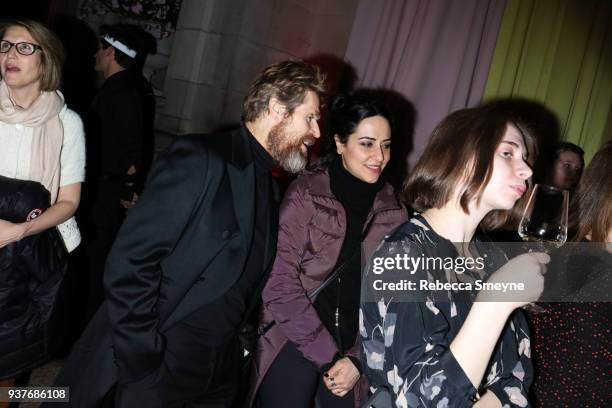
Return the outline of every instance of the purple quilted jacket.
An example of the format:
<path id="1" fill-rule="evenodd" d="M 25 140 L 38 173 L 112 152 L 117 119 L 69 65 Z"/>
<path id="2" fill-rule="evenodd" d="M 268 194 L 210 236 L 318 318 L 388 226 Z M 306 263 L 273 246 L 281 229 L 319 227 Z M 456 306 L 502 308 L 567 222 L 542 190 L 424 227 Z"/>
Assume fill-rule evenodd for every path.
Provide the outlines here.
<path id="1" fill-rule="evenodd" d="M 263 291 L 263 307 L 259 328 L 268 327 L 272 321 L 276 322 L 258 342 L 255 353 L 255 362 L 250 393 L 247 406 L 251 407 L 258 389 L 269 367 L 288 340 L 292 341 L 306 358 L 319 368 L 332 361 L 338 349 L 333 338 L 321 321 L 306 293 L 319 286 L 332 271 L 340 252 L 346 227 L 346 214 L 341 204 L 331 192 L 328 170 L 316 169 L 300 175 L 290 186 L 281 204 L 276 258 L 268 281 Z M 366 242 L 377 242 L 407 220 L 406 209 L 395 199 L 393 188 L 387 184 L 377 194 L 365 224 L 371 224 L 366 237 Z M 364 376 L 355 389 L 356 405 L 367 390 L 367 385 Z M 358 341 L 348 354 L 359 358 L 361 345 Z"/>

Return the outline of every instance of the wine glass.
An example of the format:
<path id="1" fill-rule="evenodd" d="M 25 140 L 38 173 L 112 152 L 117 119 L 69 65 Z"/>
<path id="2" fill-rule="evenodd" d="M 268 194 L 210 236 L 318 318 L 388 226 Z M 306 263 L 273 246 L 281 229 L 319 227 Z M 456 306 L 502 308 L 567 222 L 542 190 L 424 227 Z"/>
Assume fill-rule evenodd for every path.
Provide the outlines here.
<path id="1" fill-rule="evenodd" d="M 552 186 L 536 184 L 532 191 L 518 227 L 518 233 L 523 241 L 538 243 L 537 248 L 538 252 L 547 252 L 554 247 L 559 248 L 566 242 L 568 233 L 568 217 L 569 195 L 569 191 L 559 189 Z M 542 312 L 544 309 L 532 303 L 525 308 L 532 312 Z"/>
<path id="2" fill-rule="evenodd" d="M 567 190 L 562 190 L 551 186 L 536 184 L 530 196 L 519 225 L 518 232 L 523 241 L 532 242 L 538 242 L 544 244 L 548 244 L 558 248 L 566 242 L 568 233 L 568 212 L 569 194 Z M 544 250 L 548 245 L 541 245 Z"/>

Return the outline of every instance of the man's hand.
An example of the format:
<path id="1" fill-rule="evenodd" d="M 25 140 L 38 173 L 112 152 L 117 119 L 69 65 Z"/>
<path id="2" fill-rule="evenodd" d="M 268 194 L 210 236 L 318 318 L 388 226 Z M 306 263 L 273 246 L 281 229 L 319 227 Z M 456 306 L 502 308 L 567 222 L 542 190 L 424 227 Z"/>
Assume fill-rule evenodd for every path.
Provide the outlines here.
<path id="1" fill-rule="evenodd" d="M 124 200 L 120 200 L 120 203 L 124 208 L 129 209 L 133 207 L 136 203 L 139 197 L 138 194 L 134 193 L 133 194 L 131 201 Z"/>
<path id="2" fill-rule="evenodd" d="M 345 395 L 354 387 L 360 376 L 358 369 L 356 368 L 348 357 L 344 357 L 336 362 L 325 374 L 324 378 L 324 382 L 328 389 L 334 394 L 340 397 Z"/>
<path id="3" fill-rule="evenodd" d="M 132 196 L 131 200 L 126 200 L 120 199 L 120 204 L 126 209 L 133 208 L 139 196 L 134 192 Z M 133 176 L 137 173 L 137 168 L 132 164 L 127 170 L 126 175 L 128 176 Z M 126 183 L 126 188 L 133 190 L 134 186 L 134 182 L 133 182 L 131 177 L 130 177 L 130 181 Z M 122 196 L 126 199 L 127 194 L 123 193 Z"/>

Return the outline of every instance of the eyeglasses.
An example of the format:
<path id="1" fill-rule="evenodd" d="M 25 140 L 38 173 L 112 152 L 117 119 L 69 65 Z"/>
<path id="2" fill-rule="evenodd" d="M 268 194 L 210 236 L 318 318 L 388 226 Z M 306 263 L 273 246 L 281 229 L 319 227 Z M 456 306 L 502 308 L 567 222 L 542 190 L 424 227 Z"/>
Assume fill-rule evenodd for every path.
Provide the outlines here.
<path id="1" fill-rule="evenodd" d="M 14 46 L 17 52 L 22 55 L 31 55 L 37 51 L 35 50 L 42 50 L 42 47 L 36 44 L 25 42 L 13 43 L 9 41 L 5 40 L 0 40 L 0 53 L 8 53 L 13 46 Z"/>

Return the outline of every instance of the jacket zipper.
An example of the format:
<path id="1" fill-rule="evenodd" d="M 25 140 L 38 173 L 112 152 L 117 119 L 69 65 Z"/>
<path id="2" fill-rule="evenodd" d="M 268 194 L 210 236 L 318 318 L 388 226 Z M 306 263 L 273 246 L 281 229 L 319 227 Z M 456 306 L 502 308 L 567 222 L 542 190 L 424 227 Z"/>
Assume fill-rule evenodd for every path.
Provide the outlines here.
<path id="1" fill-rule="evenodd" d="M 341 279 L 339 275 L 338 277 L 337 284 L 338 282 L 337 291 L 335 317 L 335 326 L 336 336 L 338 344 L 338 348 L 342 354 L 344 353 L 340 331 L 339 322 L 339 315 L 340 293 Z"/>
<path id="2" fill-rule="evenodd" d="M 339 327 L 339 309 L 340 308 L 336 307 L 335 314 L 335 325 L 338 331 Z"/>

